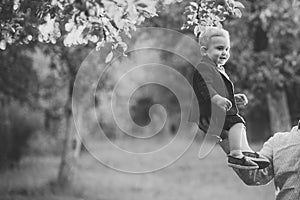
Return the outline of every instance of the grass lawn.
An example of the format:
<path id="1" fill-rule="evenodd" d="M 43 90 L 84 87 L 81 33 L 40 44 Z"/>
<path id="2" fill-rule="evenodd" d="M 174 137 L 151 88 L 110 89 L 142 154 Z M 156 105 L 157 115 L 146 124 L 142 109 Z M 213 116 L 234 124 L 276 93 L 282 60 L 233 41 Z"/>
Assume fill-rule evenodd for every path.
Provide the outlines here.
<path id="1" fill-rule="evenodd" d="M 0 174 L 0 200 L 36 200 L 34 199 L 48 200 L 151 200 L 155 199 L 160 200 L 243 200 L 270 200 L 274 199 L 274 188 L 273 183 L 266 186 L 252 187 L 246 186 L 238 177 L 231 168 L 227 167 L 225 155 L 219 147 L 215 148 L 213 152 L 204 160 L 197 159 L 197 155 L 199 148 L 199 142 L 194 142 L 187 152 L 176 162 L 170 166 L 156 172 L 139 175 L 128 174 L 116 171 L 104 166 L 92 156 L 85 152 L 80 158 L 74 188 L 64 192 L 55 192 L 50 189 L 49 184 L 56 176 L 59 163 L 59 158 L 55 157 L 45 157 L 25 158 L 21 163 L 19 169 L 5 172 Z M 102 152 L 102 155 L 107 156 L 107 160 L 114 160 L 116 165 L 128 164 L 128 160 L 120 155 L 112 153 L 107 147 L 107 144 L 95 140 L 92 146 L 96 152 Z M 155 144 L 150 142 L 142 145 L 134 144 L 138 150 L 149 149 Z M 152 166 L 153 162 L 139 162 L 140 167 L 147 166 Z M 119 141 L 124 146 L 128 146 L 133 145 L 128 141 Z M 256 150 L 261 146 L 255 146 Z"/>

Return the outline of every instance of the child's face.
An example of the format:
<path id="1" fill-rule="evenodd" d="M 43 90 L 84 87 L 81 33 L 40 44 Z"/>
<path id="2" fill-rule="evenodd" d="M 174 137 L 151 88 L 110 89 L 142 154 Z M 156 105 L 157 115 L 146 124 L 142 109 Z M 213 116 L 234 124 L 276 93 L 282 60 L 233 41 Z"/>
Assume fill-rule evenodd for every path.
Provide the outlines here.
<path id="1" fill-rule="evenodd" d="M 229 49 L 230 51 L 230 43 L 229 39 L 223 36 L 214 36 L 216 37 L 212 37 L 208 46 L 206 49 L 206 53 L 208 57 L 209 57 L 215 62 L 217 66 L 222 65 L 224 65 L 228 60 L 230 56 Z"/>

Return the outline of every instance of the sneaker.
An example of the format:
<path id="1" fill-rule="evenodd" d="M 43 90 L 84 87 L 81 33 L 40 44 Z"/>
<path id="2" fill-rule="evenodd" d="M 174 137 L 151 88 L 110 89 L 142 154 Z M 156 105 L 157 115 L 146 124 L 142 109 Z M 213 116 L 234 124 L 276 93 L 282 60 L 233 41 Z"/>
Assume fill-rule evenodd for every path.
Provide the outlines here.
<path id="1" fill-rule="evenodd" d="M 263 169 L 269 166 L 270 164 L 269 160 L 259 155 L 259 153 L 255 152 L 242 152 L 244 156 L 248 157 L 250 159 L 256 163 L 259 167 L 259 169 Z"/>
<path id="2" fill-rule="evenodd" d="M 241 158 L 234 157 L 230 155 L 228 155 L 228 166 L 231 167 L 237 168 L 240 169 L 246 169 L 248 170 L 257 169 L 260 167 L 257 164 L 245 156 Z"/>

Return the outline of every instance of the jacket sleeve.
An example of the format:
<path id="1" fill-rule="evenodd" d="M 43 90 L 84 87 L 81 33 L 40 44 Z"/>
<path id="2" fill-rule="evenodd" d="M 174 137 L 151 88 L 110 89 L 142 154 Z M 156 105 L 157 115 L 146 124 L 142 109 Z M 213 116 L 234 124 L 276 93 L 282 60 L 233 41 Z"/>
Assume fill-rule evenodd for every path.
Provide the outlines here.
<path id="1" fill-rule="evenodd" d="M 274 177 L 273 157 L 273 138 L 271 138 L 266 142 L 264 143 L 263 147 L 259 153 L 270 161 L 270 165 L 267 168 L 254 170 L 249 170 L 233 168 L 235 172 L 245 184 L 250 185 L 264 185 L 270 182 Z"/>
<path id="2" fill-rule="evenodd" d="M 218 93 L 217 92 L 214 88 L 213 85 L 214 80 L 216 77 L 216 75 L 214 71 L 213 70 L 213 66 L 208 65 L 210 64 L 203 63 L 201 63 L 197 65 L 195 74 L 194 75 L 194 80 L 193 84 L 199 89 L 198 92 L 200 93 L 204 100 L 209 100 Z"/>

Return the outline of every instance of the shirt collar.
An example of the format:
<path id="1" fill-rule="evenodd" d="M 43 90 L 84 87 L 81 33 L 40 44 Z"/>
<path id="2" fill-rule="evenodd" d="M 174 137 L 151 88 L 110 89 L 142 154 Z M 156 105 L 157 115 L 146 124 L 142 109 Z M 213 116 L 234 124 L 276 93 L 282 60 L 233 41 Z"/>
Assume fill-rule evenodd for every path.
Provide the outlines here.
<path id="1" fill-rule="evenodd" d="M 221 73 L 229 80 L 230 80 L 230 79 L 226 72 L 225 71 L 224 67 L 222 66 L 218 67 L 208 56 L 202 56 L 201 60 L 199 61 L 202 62 L 206 62 L 212 64 L 215 68 L 217 70 Z"/>

